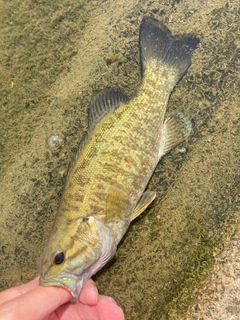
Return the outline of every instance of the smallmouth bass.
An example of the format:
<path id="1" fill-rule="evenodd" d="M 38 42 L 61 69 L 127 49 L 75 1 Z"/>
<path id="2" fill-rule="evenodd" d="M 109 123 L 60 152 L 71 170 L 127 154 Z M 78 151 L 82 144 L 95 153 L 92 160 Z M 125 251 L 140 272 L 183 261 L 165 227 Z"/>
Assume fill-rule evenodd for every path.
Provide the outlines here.
<path id="1" fill-rule="evenodd" d="M 191 57 L 199 42 L 198 38 L 193 35 L 173 35 L 162 23 L 150 17 L 144 17 L 140 27 L 140 48 L 143 73 L 142 83 L 135 97 L 130 101 L 120 89 L 112 88 L 106 88 L 94 96 L 90 102 L 88 133 L 81 142 L 74 161 L 69 171 L 66 183 L 50 237 L 41 257 L 40 276 L 40 286 L 62 286 L 71 292 L 73 303 L 77 299 L 85 282 L 108 262 L 114 256 L 118 244 L 127 230 L 132 220 L 139 216 L 155 198 L 155 191 L 144 191 L 159 161 L 170 150 L 189 136 L 191 129 L 191 122 L 182 115 L 172 115 L 165 119 L 166 106 L 171 92 L 176 84 L 186 72 L 191 63 Z"/>

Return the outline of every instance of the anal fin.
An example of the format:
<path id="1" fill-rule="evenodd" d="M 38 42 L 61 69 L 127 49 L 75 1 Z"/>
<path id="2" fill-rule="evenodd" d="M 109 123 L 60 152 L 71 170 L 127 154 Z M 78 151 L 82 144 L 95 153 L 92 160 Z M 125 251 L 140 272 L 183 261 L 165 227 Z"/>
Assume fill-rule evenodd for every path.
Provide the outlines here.
<path id="1" fill-rule="evenodd" d="M 161 146 L 159 155 L 159 159 L 161 158 L 173 148 L 186 139 L 190 134 L 192 130 L 192 124 L 190 120 L 182 114 L 175 114 L 177 115 L 172 115 L 167 118 L 164 123 L 163 128 L 161 143 Z"/>

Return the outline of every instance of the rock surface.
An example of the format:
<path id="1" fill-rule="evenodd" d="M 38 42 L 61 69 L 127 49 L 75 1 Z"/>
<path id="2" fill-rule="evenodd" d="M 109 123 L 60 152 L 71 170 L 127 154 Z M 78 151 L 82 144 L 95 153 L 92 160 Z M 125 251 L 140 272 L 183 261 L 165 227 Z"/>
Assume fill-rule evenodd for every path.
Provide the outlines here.
<path id="1" fill-rule="evenodd" d="M 188 309 L 196 290 L 213 266 L 214 259 L 222 250 L 224 244 L 238 229 L 240 199 L 239 158 L 240 154 L 239 61 L 240 44 L 239 39 L 239 5 L 237 0 L 227 2 L 222 0 L 215 2 L 194 0 L 190 2 L 170 1 L 90 1 L 62 1 L 60 6 L 52 3 L 36 6 L 34 2 L 22 2 L 18 7 L 17 0 L 4 3 L 0 21 L 3 40 L 0 44 L 1 65 L 0 70 L 1 77 L 0 100 L 2 108 L 0 118 L 1 179 L 0 184 L 0 253 L 1 257 L 0 276 L 0 290 L 29 280 L 38 274 L 38 260 L 52 225 L 61 194 L 68 165 L 87 126 L 87 108 L 92 95 L 106 86 L 118 86 L 131 97 L 141 82 L 138 40 L 139 25 L 143 16 L 147 14 L 161 20 L 175 33 L 193 33 L 201 38 L 201 44 L 194 55 L 191 68 L 175 89 L 169 101 L 168 112 L 184 112 L 195 124 L 192 137 L 165 157 L 158 166 L 148 188 L 157 191 L 157 199 L 147 211 L 133 223 L 120 246 L 116 258 L 95 277 L 101 293 L 113 296 L 123 308 L 127 319 L 186 319 L 187 308 L 189 319 L 237 319 L 239 298 L 232 295 L 239 294 L 237 285 L 238 273 L 236 240 L 230 241 L 229 248 L 224 255 L 229 263 L 223 264 L 220 259 L 210 277 L 206 293 L 213 292 L 209 301 L 200 291 L 195 307 Z M 57 148 L 50 149 L 46 141 L 51 136 L 57 136 L 64 141 Z M 227 265 L 235 275 L 227 276 Z"/>

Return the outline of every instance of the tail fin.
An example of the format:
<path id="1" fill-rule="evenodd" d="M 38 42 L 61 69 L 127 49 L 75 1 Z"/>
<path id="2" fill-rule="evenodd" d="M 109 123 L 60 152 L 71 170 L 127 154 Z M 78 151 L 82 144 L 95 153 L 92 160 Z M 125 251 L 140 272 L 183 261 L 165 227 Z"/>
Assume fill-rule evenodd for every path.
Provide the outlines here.
<path id="1" fill-rule="evenodd" d="M 176 69 L 178 73 L 178 82 L 184 74 L 185 74 L 191 63 L 191 57 L 193 52 L 196 48 L 200 41 L 198 38 L 193 35 L 179 35 L 173 36 L 167 27 L 157 20 L 151 17 L 144 17 L 141 24 L 140 29 L 140 39 L 141 57 L 143 72 L 149 60 L 155 59 L 159 60 L 168 65 Z"/>

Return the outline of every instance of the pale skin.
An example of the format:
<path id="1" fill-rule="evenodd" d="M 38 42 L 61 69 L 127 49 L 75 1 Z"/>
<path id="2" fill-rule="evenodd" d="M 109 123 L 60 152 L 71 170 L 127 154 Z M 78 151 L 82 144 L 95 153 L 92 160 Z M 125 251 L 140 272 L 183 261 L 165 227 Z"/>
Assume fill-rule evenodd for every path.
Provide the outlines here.
<path id="1" fill-rule="evenodd" d="M 38 285 L 39 279 L 37 276 L 37 278 L 28 283 L 8 289 L 0 293 L 0 319 L 9 320 L 93 320 L 124 320 L 124 315 L 122 310 L 111 297 L 100 295 L 94 283 L 91 279 L 87 281 L 82 290 L 78 301 L 73 304 L 67 302 L 72 298 L 69 292 L 63 288 L 57 287 L 41 287 Z"/>

